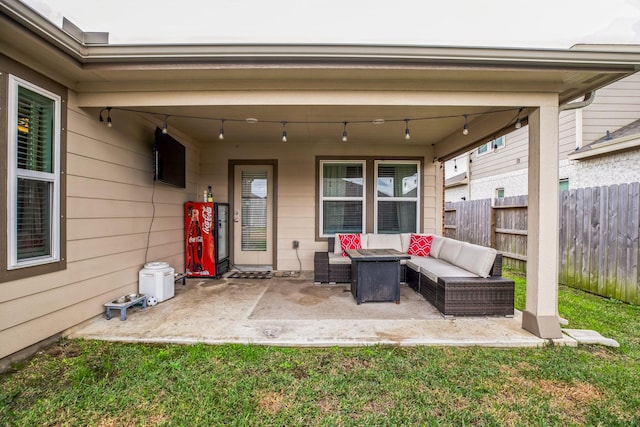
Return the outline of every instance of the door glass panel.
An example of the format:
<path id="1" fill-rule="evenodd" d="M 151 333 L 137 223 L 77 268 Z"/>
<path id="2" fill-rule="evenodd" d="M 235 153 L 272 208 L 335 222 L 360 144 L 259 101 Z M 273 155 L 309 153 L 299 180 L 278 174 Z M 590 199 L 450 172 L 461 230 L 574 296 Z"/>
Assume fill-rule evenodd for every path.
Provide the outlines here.
<path id="1" fill-rule="evenodd" d="M 242 171 L 241 184 L 241 202 L 242 206 L 241 225 L 241 247 L 243 251 L 267 251 L 267 171 Z"/>

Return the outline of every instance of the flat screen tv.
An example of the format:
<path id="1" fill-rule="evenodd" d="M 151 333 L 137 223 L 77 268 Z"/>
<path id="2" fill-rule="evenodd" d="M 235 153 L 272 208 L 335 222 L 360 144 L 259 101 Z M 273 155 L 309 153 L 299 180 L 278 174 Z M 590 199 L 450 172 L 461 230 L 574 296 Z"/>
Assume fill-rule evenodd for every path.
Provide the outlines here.
<path id="1" fill-rule="evenodd" d="M 161 129 L 157 128 L 155 133 L 154 156 L 154 180 L 170 185 L 185 189 L 186 184 L 185 147 L 169 135 L 162 133 Z"/>

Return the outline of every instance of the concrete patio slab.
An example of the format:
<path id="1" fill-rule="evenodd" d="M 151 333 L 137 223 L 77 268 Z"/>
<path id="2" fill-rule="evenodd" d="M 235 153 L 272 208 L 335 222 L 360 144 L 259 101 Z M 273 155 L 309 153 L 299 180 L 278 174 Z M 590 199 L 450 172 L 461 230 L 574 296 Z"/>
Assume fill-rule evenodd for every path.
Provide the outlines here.
<path id="1" fill-rule="evenodd" d="M 407 286 L 401 286 L 401 303 L 365 303 L 357 305 L 347 285 L 314 285 L 308 272 L 300 277 L 276 277 L 264 280 L 250 279 L 237 279 L 187 280 L 186 285 L 176 284 L 176 296 L 153 307 L 131 309 L 125 321 L 107 320 L 103 314 L 66 332 L 69 337 L 125 342 L 172 343 L 202 343 L 215 344 L 232 343 L 283 346 L 348 346 L 383 345 L 416 346 L 420 345 L 449 346 L 528 347 L 544 346 L 547 342 L 521 328 L 521 313 L 517 312 L 513 318 L 497 317 L 469 317 L 445 318 L 431 305 Z M 553 343 L 563 345 L 576 345 L 576 341 L 568 336 Z"/>

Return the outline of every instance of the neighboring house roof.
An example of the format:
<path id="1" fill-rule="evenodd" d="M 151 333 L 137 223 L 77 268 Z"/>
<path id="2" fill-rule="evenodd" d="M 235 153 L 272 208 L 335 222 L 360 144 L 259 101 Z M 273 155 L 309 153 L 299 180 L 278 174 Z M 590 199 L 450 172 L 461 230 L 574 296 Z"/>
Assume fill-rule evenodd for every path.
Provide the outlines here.
<path id="1" fill-rule="evenodd" d="M 604 136 L 590 144 L 583 146 L 567 156 L 571 160 L 578 160 L 603 156 L 619 152 L 637 149 L 640 149 L 640 118 L 630 124 Z"/>
<path id="2" fill-rule="evenodd" d="M 466 171 L 459 174 L 453 176 L 445 180 L 445 188 L 448 188 L 468 184 L 467 173 Z"/>

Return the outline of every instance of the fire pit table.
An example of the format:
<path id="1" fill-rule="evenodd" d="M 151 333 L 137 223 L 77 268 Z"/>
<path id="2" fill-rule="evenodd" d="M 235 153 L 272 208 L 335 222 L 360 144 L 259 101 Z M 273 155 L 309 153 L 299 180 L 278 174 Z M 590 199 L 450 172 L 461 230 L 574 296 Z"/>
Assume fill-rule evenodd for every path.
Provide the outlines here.
<path id="1" fill-rule="evenodd" d="M 394 301 L 397 305 L 400 301 L 400 259 L 410 259 L 410 256 L 394 249 L 354 249 L 345 251 L 351 260 L 351 292 L 357 303 L 372 301 Z"/>

